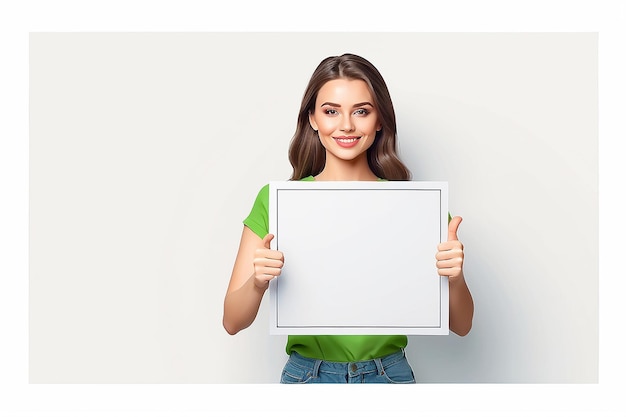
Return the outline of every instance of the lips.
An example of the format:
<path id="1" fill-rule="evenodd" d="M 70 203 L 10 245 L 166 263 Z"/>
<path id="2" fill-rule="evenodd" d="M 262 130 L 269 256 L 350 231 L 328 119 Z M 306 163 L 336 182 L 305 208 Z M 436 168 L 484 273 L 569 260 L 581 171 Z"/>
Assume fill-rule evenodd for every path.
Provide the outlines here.
<path id="1" fill-rule="evenodd" d="M 360 139 L 362 137 L 358 136 L 342 136 L 338 137 L 333 137 L 333 138 L 339 146 L 346 148 L 350 148 L 356 145 Z"/>

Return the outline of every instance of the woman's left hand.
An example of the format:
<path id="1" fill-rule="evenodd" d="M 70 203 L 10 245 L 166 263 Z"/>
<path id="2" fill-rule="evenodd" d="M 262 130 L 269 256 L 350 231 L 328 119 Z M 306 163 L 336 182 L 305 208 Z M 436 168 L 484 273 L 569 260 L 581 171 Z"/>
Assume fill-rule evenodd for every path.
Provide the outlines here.
<path id="1" fill-rule="evenodd" d="M 446 242 L 441 243 L 437 246 L 438 251 L 436 255 L 437 260 L 436 264 L 439 276 L 447 276 L 450 282 L 460 279 L 463 275 L 464 248 L 462 243 L 458 240 L 457 233 L 459 225 L 463 219 L 459 216 L 456 216 L 450 220 L 448 227 L 448 238 Z"/>

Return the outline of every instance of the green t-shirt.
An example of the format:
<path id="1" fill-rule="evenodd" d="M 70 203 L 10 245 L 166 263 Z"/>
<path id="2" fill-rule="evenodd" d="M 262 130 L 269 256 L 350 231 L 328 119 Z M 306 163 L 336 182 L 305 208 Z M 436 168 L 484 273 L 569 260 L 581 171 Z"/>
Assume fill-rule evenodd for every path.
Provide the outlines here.
<path id="1" fill-rule="evenodd" d="M 349 362 L 367 360 L 384 356 L 395 352 L 407 346 L 408 341 L 407 336 L 400 335 L 290 335 L 287 342 L 286 351 L 288 355 L 294 351 L 305 357 L 340 362 Z M 250 213 L 243 223 L 262 239 L 269 232 L 269 216 L 268 212 L 269 200 L 269 185 L 265 185 L 259 192 Z M 302 179 L 302 181 L 314 181 L 314 177 L 310 176 Z"/>

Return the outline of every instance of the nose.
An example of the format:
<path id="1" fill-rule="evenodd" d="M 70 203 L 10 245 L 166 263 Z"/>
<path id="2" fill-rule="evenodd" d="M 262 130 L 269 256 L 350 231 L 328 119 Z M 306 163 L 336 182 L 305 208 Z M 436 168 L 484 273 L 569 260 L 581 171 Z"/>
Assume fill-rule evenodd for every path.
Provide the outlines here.
<path id="1" fill-rule="evenodd" d="M 342 117 L 341 129 L 342 131 L 349 132 L 353 130 L 354 128 L 352 119 L 350 115 L 346 115 Z"/>

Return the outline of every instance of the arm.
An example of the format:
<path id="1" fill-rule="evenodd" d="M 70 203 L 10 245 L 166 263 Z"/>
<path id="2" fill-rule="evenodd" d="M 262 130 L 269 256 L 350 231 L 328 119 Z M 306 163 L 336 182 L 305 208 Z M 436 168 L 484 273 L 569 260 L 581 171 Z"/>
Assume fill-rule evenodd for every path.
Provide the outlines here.
<path id="1" fill-rule="evenodd" d="M 471 330 L 474 310 L 474 306 L 472 297 L 462 273 L 455 278 L 449 280 L 449 328 L 455 333 L 460 336 L 465 336 Z"/>
<path id="2" fill-rule="evenodd" d="M 263 296 L 269 285 L 269 281 L 280 274 L 284 259 L 282 252 L 269 249 L 273 235 L 266 235 L 262 241 L 249 227 L 244 226 L 239 248 L 231 276 L 224 302 L 223 326 L 229 334 L 233 335 L 250 326 L 256 317 Z"/>
<path id="3" fill-rule="evenodd" d="M 458 227 L 462 220 L 461 217 L 456 216 L 449 222 L 448 241 L 440 244 L 436 255 L 438 272 L 440 276 L 447 276 L 449 280 L 449 326 L 452 331 L 460 336 L 465 336 L 471 330 L 474 310 L 474 306 L 472 296 L 466 283 L 463 271 L 464 249 L 462 243 L 458 240 L 457 233 Z"/>

